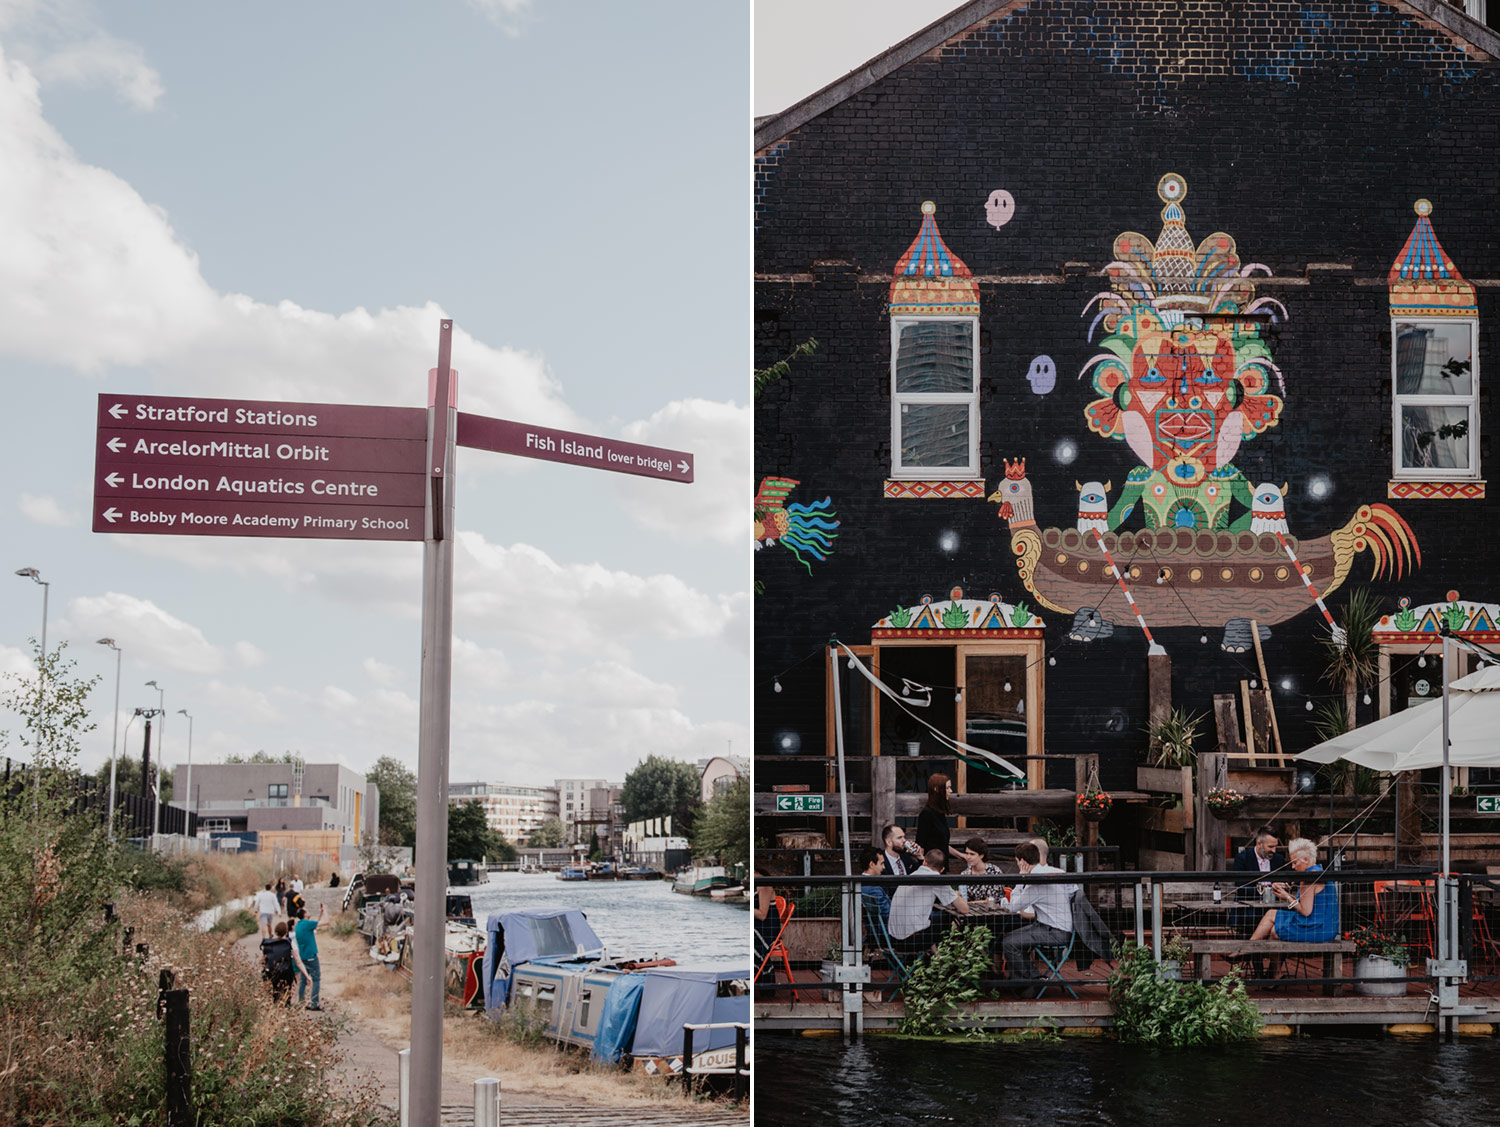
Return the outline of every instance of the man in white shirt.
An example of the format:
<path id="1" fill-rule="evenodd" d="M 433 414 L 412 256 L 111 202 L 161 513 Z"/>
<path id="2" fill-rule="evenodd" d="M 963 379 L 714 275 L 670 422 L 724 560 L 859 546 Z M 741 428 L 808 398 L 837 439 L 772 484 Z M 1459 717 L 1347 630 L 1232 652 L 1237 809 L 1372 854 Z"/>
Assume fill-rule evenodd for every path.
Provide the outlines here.
<path id="1" fill-rule="evenodd" d="M 1039 945 L 1065 945 L 1073 929 L 1071 907 L 1068 897 L 1068 885 L 1057 883 L 1020 885 L 1000 906 L 1015 912 L 1028 922 L 1006 935 L 1001 943 L 1010 978 L 1017 979 L 1036 979 L 1038 975 L 1030 956 L 1030 949 Z M 1024 875 L 1064 874 L 1062 870 L 1042 863 L 1040 852 L 1035 843 L 1028 841 L 1017 846 L 1015 852 L 1019 870 Z"/>
<path id="2" fill-rule="evenodd" d="M 923 953 L 940 938 L 942 923 L 932 921 L 933 904 L 952 905 L 959 914 L 969 914 L 967 901 L 949 886 L 937 884 L 899 886 L 892 895 L 887 929 L 899 953 L 917 955 Z M 942 850 L 929 850 L 925 856 L 925 863 L 916 869 L 912 876 L 934 877 L 943 875 L 941 870 L 946 866 L 946 857 Z"/>
<path id="3" fill-rule="evenodd" d="M 262 890 L 254 896 L 255 909 L 258 914 L 262 939 L 270 938 L 272 934 L 272 924 L 279 907 L 272 884 L 268 882 Z"/>
<path id="4" fill-rule="evenodd" d="M 290 882 L 291 889 L 299 894 L 303 892 L 304 888 L 303 882 L 298 876 L 294 875 Z"/>

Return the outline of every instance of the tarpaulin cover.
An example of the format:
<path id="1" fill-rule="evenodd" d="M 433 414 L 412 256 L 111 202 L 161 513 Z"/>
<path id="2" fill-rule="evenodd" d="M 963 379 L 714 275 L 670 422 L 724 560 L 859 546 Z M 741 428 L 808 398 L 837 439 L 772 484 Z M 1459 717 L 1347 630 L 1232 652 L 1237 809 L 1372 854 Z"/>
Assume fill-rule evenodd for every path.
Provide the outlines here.
<path id="1" fill-rule="evenodd" d="M 540 958 L 574 956 L 580 948 L 587 952 L 597 952 L 604 946 L 579 909 L 562 909 L 544 912 L 510 913 L 501 912 L 493 913 L 486 920 L 487 943 L 484 959 L 485 1005 L 487 1010 L 503 1006 L 508 995 L 510 973 L 520 964 Z M 496 977 L 502 969 L 505 977 Z"/>
<path id="2" fill-rule="evenodd" d="M 645 974 L 633 973 L 620 977 L 610 987 L 598 1025 L 592 1049 L 593 1059 L 615 1064 L 630 1048 L 637 1024 L 639 1002 L 644 983 Z"/>
<path id="3" fill-rule="evenodd" d="M 652 969 L 647 972 L 641 996 L 636 1031 L 631 1051 L 634 1056 L 668 1056 L 682 1053 L 683 1025 L 716 1022 L 748 1022 L 750 1018 L 749 994 L 718 998 L 720 982 L 749 978 L 747 970 L 686 970 Z M 716 1029 L 697 1033 L 694 1039 L 694 1052 L 734 1045 L 734 1029 Z"/>

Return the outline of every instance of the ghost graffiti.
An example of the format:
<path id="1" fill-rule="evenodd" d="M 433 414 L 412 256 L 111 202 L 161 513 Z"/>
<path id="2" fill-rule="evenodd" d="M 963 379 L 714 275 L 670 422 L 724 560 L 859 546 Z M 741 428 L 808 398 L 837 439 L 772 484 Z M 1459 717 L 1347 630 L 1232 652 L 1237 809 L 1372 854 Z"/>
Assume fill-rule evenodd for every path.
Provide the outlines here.
<path id="1" fill-rule="evenodd" d="M 1016 205 L 1013 196 L 1007 191 L 998 188 L 990 194 L 985 206 L 988 224 L 998 229 L 1009 223 L 1014 214 Z"/>
<path id="2" fill-rule="evenodd" d="M 1034 393 L 1038 395 L 1045 395 L 1052 391 L 1056 382 L 1056 365 L 1052 358 L 1046 355 L 1041 355 L 1034 358 L 1031 362 L 1026 377 Z"/>

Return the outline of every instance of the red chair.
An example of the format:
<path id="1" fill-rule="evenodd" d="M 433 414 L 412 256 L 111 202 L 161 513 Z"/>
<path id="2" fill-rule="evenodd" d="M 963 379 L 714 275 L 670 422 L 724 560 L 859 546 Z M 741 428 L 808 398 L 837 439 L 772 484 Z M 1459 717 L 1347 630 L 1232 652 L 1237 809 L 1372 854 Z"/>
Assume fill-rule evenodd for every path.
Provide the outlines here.
<path id="1" fill-rule="evenodd" d="M 784 942 L 785 931 L 796 908 L 783 896 L 775 895 L 774 902 L 780 924 L 777 934 L 755 973 L 753 981 L 757 982 L 761 976 L 774 960 L 779 960 L 789 983 L 795 983 L 788 952 Z M 800 1001 L 800 995 L 793 985 L 792 996 L 794 1002 Z"/>
<path id="2" fill-rule="evenodd" d="M 1375 926 L 1399 935 L 1414 956 L 1423 950 L 1430 959 L 1435 951 L 1435 917 L 1432 898 L 1433 882 L 1410 880 L 1392 881 L 1374 881 L 1375 913 Z"/>

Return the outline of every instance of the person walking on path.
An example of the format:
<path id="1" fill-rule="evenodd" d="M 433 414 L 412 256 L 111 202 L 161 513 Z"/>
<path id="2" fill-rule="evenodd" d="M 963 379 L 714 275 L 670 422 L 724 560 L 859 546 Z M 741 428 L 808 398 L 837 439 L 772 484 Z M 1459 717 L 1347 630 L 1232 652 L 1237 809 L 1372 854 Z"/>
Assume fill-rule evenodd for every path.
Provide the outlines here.
<path id="1" fill-rule="evenodd" d="M 296 969 L 292 942 L 288 935 L 288 926 L 286 922 L 278 922 L 275 926 L 273 937 L 260 940 L 263 962 L 262 976 L 271 986 L 273 1003 L 290 1005 L 291 987 L 296 976 Z"/>
<path id="2" fill-rule="evenodd" d="M 284 904 L 287 887 L 285 880 L 279 877 L 275 886 L 275 891 L 278 904 L 284 912 Z"/>
<path id="3" fill-rule="evenodd" d="M 316 930 L 326 917 L 327 905 L 323 902 L 319 907 L 318 920 L 308 920 L 304 911 L 300 911 L 293 930 L 297 963 L 299 970 L 297 1001 L 301 1004 L 304 1000 L 306 989 L 311 983 L 311 997 L 307 1006 L 309 1011 L 320 1011 L 320 970 L 316 934 Z"/>
<path id="4" fill-rule="evenodd" d="M 267 939 L 272 937 L 272 923 L 279 910 L 276 894 L 272 889 L 272 884 L 267 882 L 263 890 L 255 894 L 255 908 L 259 920 L 261 939 Z"/>

